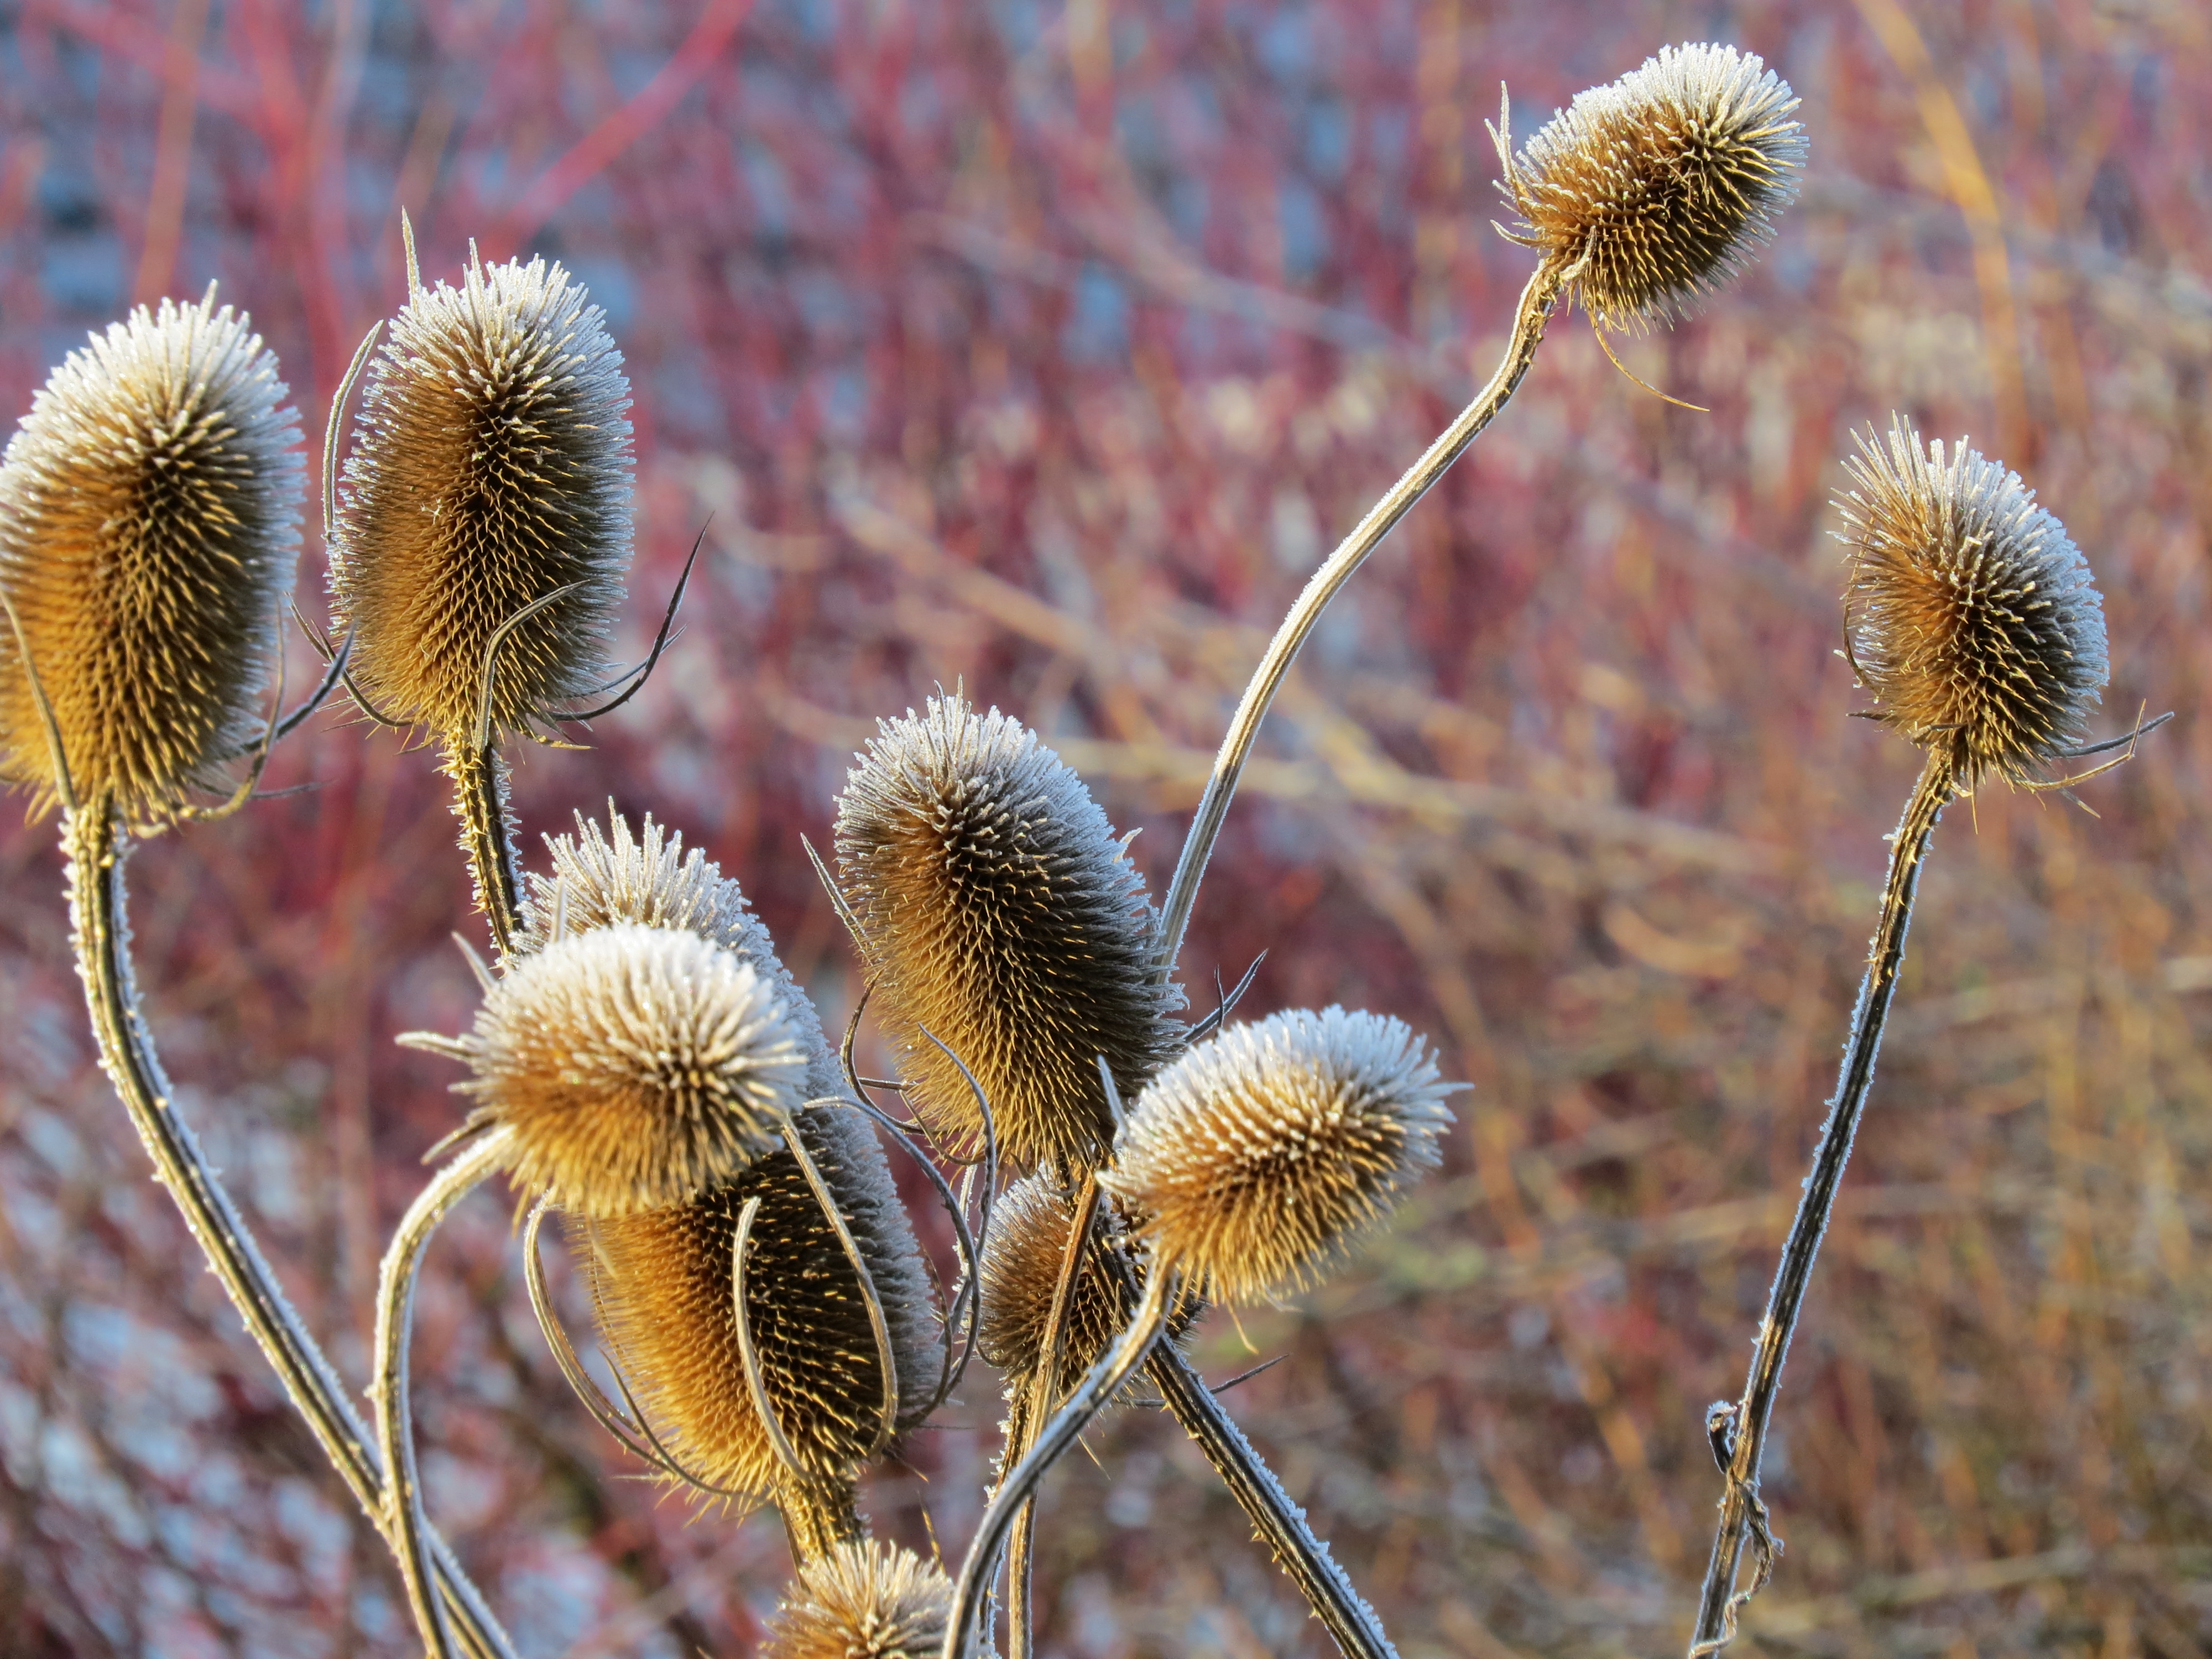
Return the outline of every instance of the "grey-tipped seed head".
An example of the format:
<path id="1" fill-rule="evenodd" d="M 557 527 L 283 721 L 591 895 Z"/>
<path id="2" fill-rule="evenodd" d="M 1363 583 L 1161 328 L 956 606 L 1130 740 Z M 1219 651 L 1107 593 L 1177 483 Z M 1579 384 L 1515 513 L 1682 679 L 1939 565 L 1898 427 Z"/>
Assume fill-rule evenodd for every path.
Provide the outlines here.
<path id="1" fill-rule="evenodd" d="M 922 1034 L 925 1028 L 969 1067 L 989 1103 L 1001 1153 L 1015 1164 L 1089 1169 L 1104 1158 L 1115 1130 L 1097 1066 L 1104 1055 L 1124 1096 L 1134 1094 L 1171 1051 L 1181 1029 L 1169 1018 L 1181 995 L 1157 981 L 1152 955 L 1153 912 L 1121 842 L 1078 776 L 1022 725 L 994 710 L 981 714 L 957 696 L 931 698 L 921 715 L 883 722 L 839 799 L 835 842 L 847 893 L 862 932 L 877 1013 L 924 1120 L 945 1139 L 969 1147 L 980 1141 L 982 1119 L 955 1061 Z"/>
<path id="2" fill-rule="evenodd" d="M 884 1396 L 877 1346 L 853 1268 L 795 1158 L 782 1149 L 726 1184 L 672 1207 L 571 1224 L 585 1258 L 602 1329 L 657 1434 L 690 1471 L 718 1487 L 770 1498 L 788 1479 L 752 1406 L 733 1314 L 734 1244 L 746 1201 L 760 1196 L 747 1267 L 747 1311 L 766 1392 L 780 1426 L 811 1479 L 832 1482 L 850 1475 L 873 1444 Z M 921 1256 L 876 1136 L 854 1107 L 820 1103 L 799 1112 L 794 1121 L 866 1263 L 890 1331 L 903 1420 L 920 1412 L 938 1380 L 940 1349 Z"/>
<path id="3" fill-rule="evenodd" d="M 573 583 L 576 589 L 521 623 L 501 643 L 490 711 L 493 732 L 511 732 L 599 689 L 630 554 L 633 462 L 628 385 L 599 310 L 564 269 L 540 259 L 467 267 L 461 285 L 417 289 L 394 320 L 369 372 L 356 450 L 348 463 L 331 561 L 331 589 L 340 626 L 351 634 L 353 679 L 387 718 L 428 726 L 451 742 L 475 727 L 488 649 L 499 629 L 531 604 Z"/>
<path id="4" fill-rule="evenodd" d="M 1756 57 L 1717 44 L 1667 46 L 1620 80 L 1582 92 L 1529 140 L 1516 161 L 1499 134 L 1504 194 L 1524 221 L 1523 241 L 1565 263 L 1581 262 L 1574 294 L 1600 326 L 1632 332 L 1681 317 L 1747 264 L 1796 195 L 1808 145 L 1793 92 Z"/>
<path id="5" fill-rule="evenodd" d="M 1850 555 L 1844 606 L 1854 663 L 1876 701 L 1875 716 L 1918 744 L 1948 746 L 1959 787 L 1970 789 L 1986 774 L 2021 779 L 2039 772 L 2083 735 L 2085 720 L 2108 678 L 2105 617 L 2086 561 L 2057 517 L 2039 506 L 2019 477 L 1960 442 L 1948 455 L 1941 441 L 1928 443 L 1896 416 L 1885 445 L 1870 428 L 1855 436 L 1858 453 L 1844 461 L 1850 488 L 1837 496 Z"/>
<path id="6" fill-rule="evenodd" d="M 575 935 L 514 961 L 483 1001 L 471 1033 L 459 1040 L 416 1036 L 414 1042 L 465 1059 L 475 1075 L 456 1087 L 477 1099 L 472 1121 L 512 1127 L 516 1140 L 508 1166 L 518 1186 L 531 1194 L 550 1188 L 561 1208 L 595 1215 L 615 1215 L 681 1202 L 742 1172 L 779 1143 L 784 1121 L 798 1107 L 807 1061 L 795 1020 L 769 980 L 732 953 L 686 931 L 619 923 Z"/>
<path id="7" fill-rule="evenodd" d="M 845 1544 L 804 1566 L 767 1627 L 760 1659 L 935 1659 L 942 1649 L 954 1589 L 942 1569 L 899 1546 L 868 1540 Z"/>
<path id="8" fill-rule="evenodd" d="M 303 484 L 297 420 L 275 362 L 244 315 L 215 306 L 207 301 L 138 308 L 70 355 L 38 393 L 0 462 L 0 586 L 21 622 L 30 662 L 0 612 L 0 781 L 29 786 L 44 803 L 58 796 L 60 781 L 33 684 L 33 672 L 52 708 L 73 788 L 80 800 L 112 799 L 130 818 L 146 822 L 172 814 L 260 735 L 266 716 L 255 707 L 278 647 L 275 623 L 294 576 Z"/>
<path id="9" fill-rule="evenodd" d="M 1361 1233 L 1381 1220 L 1412 1180 L 1438 1161 L 1438 1139 L 1452 1116 L 1443 1103 L 1454 1086 L 1442 1082 L 1423 1042 L 1396 1019 L 1332 1007 L 1321 1012 L 1295 1011 L 1230 1028 L 1164 1069 L 1139 1100 L 1124 1127 L 1115 1164 L 1100 1182 L 1136 1212 L 1158 1269 L 1180 1269 L 1226 1303 L 1272 1299 L 1320 1282 Z"/>

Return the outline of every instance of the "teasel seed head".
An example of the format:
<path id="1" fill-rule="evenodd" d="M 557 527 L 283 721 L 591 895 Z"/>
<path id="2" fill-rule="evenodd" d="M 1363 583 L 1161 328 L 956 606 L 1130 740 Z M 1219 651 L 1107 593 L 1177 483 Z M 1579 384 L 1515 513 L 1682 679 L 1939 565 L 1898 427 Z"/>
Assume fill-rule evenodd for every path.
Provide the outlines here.
<path id="1" fill-rule="evenodd" d="M 734 1316 L 734 1243 L 745 1203 L 760 1196 L 748 1262 L 746 1309 L 766 1393 L 783 1433 L 813 1480 L 845 1479 L 874 1445 L 884 1392 L 872 1327 L 849 1261 L 793 1154 L 782 1149 L 732 1180 L 680 1205 L 616 1217 L 578 1218 L 570 1225 L 585 1260 L 603 1332 L 656 1431 L 685 1468 L 714 1486 L 773 1497 L 788 1477 L 751 1403 Z M 939 1371 L 936 1324 L 919 1249 L 874 1133 L 853 1106 L 818 1102 L 793 1120 L 853 1234 L 887 1319 L 902 1413 L 924 1407 Z"/>
<path id="2" fill-rule="evenodd" d="M 571 936 L 514 961 L 483 1000 L 471 1033 L 459 1040 L 414 1033 L 405 1041 L 465 1060 L 475 1074 L 456 1087 L 478 1102 L 471 1121 L 512 1127 L 516 1139 L 509 1169 L 517 1186 L 532 1194 L 550 1188 L 557 1206 L 591 1215 L 616 1215 L 678 1203 L 745 1170 L 779 1143 L 784 1121 L 799 1104 L 807 1062 L 799 1024 L 771 980 L 734 954 L 688 931 L 620 923 Z"/>
<path id="3" fill-rule="evenodd" d="M 1792 89 L 1756 57 L 1723 45 L 1668 46 L 1613 83 L 1581 92 L 1530 139 L 1516 161 L 1501 129 L 1502 190 L 1525 222 L 1523 241 L 1565 263 L 1582 262 L 1574 293 L 1599 326 L 1632 332 L 1679 318 L 1734 276 L 1771 234 L 1773 222 L 1796 197 L 1807 147 Z"/>
<path id="4" fill-rule="evenodd" d="M 769 1625 L 760 1659 L 934 1659 L 942 1649 L 954 1589 L 942 1569 L 901 1547 L 868 1540 L 845 1545 L 805 1566 Z"/>
<path id="5" fill-rule="evenodd" d="M 1103 1158 L 1115 1131 L 1097 1066 L 1103 1054 L 1124 1095 L 1133 1095 L 1172 1050 L 1181 1029 L 1170 1018 L 1181 993 L 1158 982 L 1152 955 L 1153 913 L 1125 848 L 1078 776 L 1022 725 L 994 710 L 981 714 L 958 696 L 931 698 L 921 715 L 883 722 L 839 799 L 836 843 L 848 896 L 863 935 L 878 1016 L 898 1056 L 910 1100 L 940 1138 L 971 1146 L 980 1139 L 982 1121 L 957 1065 L 923 1034 L 925 1028 L 969 1067 L 986 1096 L 1002 1155 L 1013 1163 L 1087 1170 Z"/>
<path id="6" fill-rule="evenodd" d="M 214 305 L 213 289 L 202 302 L 139 307 L 68 356 L 35 398 L 0 463 L 0 585 L 22 627 L 21 642 L 0 613 L 0 781 L 30 786 L 42 806 L 63 793 L 33 679 L 50 703 L 74 793 L 85 801 L 110 799 L 133 821 L 155 821 L 176 812 L 192 791 L 219 787 L 216 771 L 259 738 L 264 716 L 254 707 L 278 647 L 275 623 L 294 576 L 303 484 L 299 425 L 274 359 L 244 315 Z"/>
<path id="7" fill-rule="evenodd" d="M 1227 1303 L 1271 1299 L 1320 1282 L 1357 1237 L 1387 1213 L 1412 1180 L 1438 1160 L 1437 1140 L 1452 1116 L 1442 1103 L 1455 1086 L 1442 1083 L 1424 1043 L 1397 1019 L 1333 1007 L 1320 1012 L 1292 1011 L 1238 1026 L 1190 1049 L 1148 1086 L 1125 1124 L 1115 1167 L 1101 1175 L 1101 1184 L 1137 1212 L 1157 1269 L 1179 1269 Z"/>
<path id="8" fill-rule="evenodd" d="M 387 718 L 427 726 L 451 741 L 475 727 L 488 649 L 499 629 L 532 603 L 573 583 L 576 589 L 520 624 L 501 644 L 490 708 L 493 733 L 514 731 L 597 689 L 632 546 L 629 509 L 633 471 L 628 385 L 599 310 L 564 269 L 540 259 L 485 266 L 473 258 L 458 289 L 442 282 L 415 291 L 394 320 L 369 372 L 356 450 L 348 463 L 331 559 L 331 589 L 340 626 L 351 633 L 353 679 Z"/>
<path id="9" fill-rule="evenodd" d="M 1844 465 L 1851 488 L 1837 498 L 1850 551 L 1844 605 L 1853 663 L 1877 702 L 1875 716 L 1918 744 L 1948 746 L 1957 787 L 1970 789 L 1986 774 L 2019 780 L 2038 772 L 2083 736 L 2084 721 L 2108 678 L 2105 617 L 2086 561 L 2056 516 L 2039 506 L 2019 477 L 1960 442 L 1947 456 L 1941 441 L 1928 443 L 1896 416 L 1885 446 L 1869 427 Z"/>
<path id="10" fill-rule="evenodd" d="M 982 1250 L 979 1352 L 1018 1389 L 1025 1389 L 1042 1360 L 1042 1351 L 1071 1224 L 1071 1206 L 1048 1175 L 1028 1176 L 1008 1187 L 991 1209 L 991 1228 Z M 1078 1269 L 1054 1383 L 1058 1394 L 1069 1393 L 1127 1325 L 1137 1302 L 1096 1259 L 1086 1258 Z M 1182 1338 L 1194 1322 L 1203 1305 L 1194 1286 L 1179 1296 L 1167 1329 L 1170 1340 Z M 1145 1270 L 1141 1263 L 1131 1262 L 1139 1288 Z"/>

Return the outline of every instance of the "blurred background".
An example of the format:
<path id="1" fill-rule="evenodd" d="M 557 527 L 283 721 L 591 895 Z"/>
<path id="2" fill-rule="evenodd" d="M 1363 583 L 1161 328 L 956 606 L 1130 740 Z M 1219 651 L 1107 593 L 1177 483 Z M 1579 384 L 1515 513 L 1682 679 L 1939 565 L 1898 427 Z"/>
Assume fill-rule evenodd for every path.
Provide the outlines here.
<path id="1" fill-rule="evenodd" d="M 1531 258 L 1500 239 L 1486 118 L 1510 83 L 1517 131 L 1667 42 L 1714 38 L 1763 53 L 1803 97 L 1812 163 L 1774 247 L 1700 319 L 1620 349 L 1675 409 L 1615 373 L 1579 318 L 1559 321 L 1519 398 L 1338 603 L 1281 700 L 1200 905 L 1185 966 L 1196 1001 L 1267 951 L 1245 1012 L 1339 1000 L 1406 1017 L 1472 1082 L 1444 1170 L 1348 1275 L 1304 1302 L 1204 1329 L 1209 1376 L 1282 1361 L 1227 1397 L 1412 1658 L 1679 1652 L 1720 1493 L 1701 1413 L 1733 1395 L 1826 1093 L 1915 752 L 1866 721 L 1838 644 L 1833 489 L 1850 430 L 1901 413 L 2020 467 L 2087 550 L 2106 595 L 2114 670 L 2100 735 L 2167 708 L 2180 718 L 2075 804 L 1991 787 L 1938 833 L 1881 1077 L 1784 1389 L 1765 1490 L 1789 1552 L 1747 1621 L 1747 1653 L 2200 1656 L 2212 1650 L 2212 1073 L 2206 654 L 2212 23 L 2196 0 L 13 0 L 0 7 L 0 409 L 12 419 L 60 356 L 136 301 L 221 284 L 277 348 L 312 440 L 356 342 L 403 299 L 398 210 L 411 212 L 427 277 L 454 277 L 469 248 L 559 258 L 605 307 L 636 395 L 639 549 L 623 653 L 640 655 L 692 538 L 706 532 L 681 643 L 587 751 L 520 758 L 526 846 L 607 803 L 658 816 L 742 879 L 834 1024 L 853 1005 L 854 961 L 803 858 L 871 721 L 955 684 L 1034 724 L 1091 783 L 1159 890 L 1236 691 L 1306 573 L 1487 374 Z M 23 1655 L 403 1655 L 417 1650 L 395 1579 L 199 1262 L 95 1066 L 70 962 L 52 822 L 0 828 L 0 1650 Z M 476 994 L 449 931 L 479 937 L 433 760 L 334 712 L 281 751 L 271 782 L 316 787 L 158 841 L 133 863 L 142 981 L 172 1073 L 307 1317 L 358 1383 L 380 1244 L 459 1112 L 450 1067 L 390 1039 L 466 1021 Z M 644 1480 L 570 1400 L 530 1319 L 504 1197 L 483 1194 L 445 1230 L 423 1293 L 416 1361 L 431 1508 L 531 1654 L 744 1655 L 788 1568 L 775 1519 L 701 1513 Z M 1048 1488 L 1039 1565 L 1043 1650 L 1057 1656 L 1322 1655 L 1328 1646 L 1171 1420 L 1123 1413 Z M 881 1531 L 958 1559 L 993 1440 L 996 1386 L 981 1369 L 868 1493 Z M 325 615 L 312 535 L 301 605 Z"/>

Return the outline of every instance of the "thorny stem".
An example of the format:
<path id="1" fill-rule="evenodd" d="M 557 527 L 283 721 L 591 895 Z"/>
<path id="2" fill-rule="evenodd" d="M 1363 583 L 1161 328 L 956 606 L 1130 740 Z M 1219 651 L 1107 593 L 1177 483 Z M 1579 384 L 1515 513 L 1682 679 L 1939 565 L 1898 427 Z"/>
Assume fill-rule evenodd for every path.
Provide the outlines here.
<path id="1" fill-rule="evenodd" d="M 1163 905 L 1159 933 L 1158 971 L 1164 975 L 1173 970 L 1200 880 L 1265 716 L 1300 649 L 1337 592 L 1410 508 L 1431 488 L 1510 399 L 1533 362 L 1553 310 L 1575 274 L 1575 267 L 1554 255 L 1540 264 L 1522 293 L 1504 356 L 1483 390 L 1364 516 L 1310 580 L 1283 621 L 1242 696 L 1218 752 Z"/>
<path id="2" fill-rule="evenodd" d="M 393 1541 L 384 1501 L 384 1468 L 370 1432 L 348 1400 L 345 1386 L 287 1300 L 231 1198 L 220 1184 L 191 1131 L 177 1115 L 153 1042 L 138 1014 L 131 974 L 123 863 L 128 848 L 109 800 L 99 799 L 64 815 L 63 843 L 69 865 L 75 944 L 101 1060 L 156 1168 L 204 1255 L 295 1407 L 354 1498 L 388 1541 Z M 445 1605 L 467 1652 L 477 1659 L 514 1659 L 511 1644 L 444 1542 L 432 1532 L 427 1539 Z"/>
<path id="3" fill-rule="evenodd" d="M 1955 793 L 1956 757 L 1947 743 L 1933 746 L 1894 836 L 1880 916 L 1851 1023 L 1839 1080 L 1779 1262 L 1741 1402 L 1716 1408 L 1717 1448 L 1729 1454 L 1721 1518 L 1705 1579 L 1690 1659 L 1717 1654 L 1735 1638 L 1737 1613 L 1766 1583 L 1777 1550 L 1759 1490 L 1761 1458 L 1784 1364 L 1869 1091 L 1880 1044 L 1899 969 L 1923 856 L 1936 823 Z M 1734 1590 L 1746 1542 L 1756 1551 L 1752 1583 L 1739 1595 Z"/>
<path id="4" fill-rule="evenodd" d="M 418 1631 L 435 1659 L 453 1659 L 453 1639 L 433 1587 L 410 1404 L 410 1353 L 414 1299 L 422 1258 L 440 1222 L 456 1203 L 495 1170 L 510 1150 L 514 1131 L 502 1125 L 475 1140 L 436 1174 L 414 1200 L 396 1229 L 381 1265 L 378 1292 L 370 1397 L 375 1406 L 380 1452 L 392 1477 L 386 1483 L 387 1522 Z"/>
<path id="5" fill-rule="evenodd" d="M 507 955 L 520 927 L 520 882 L 513 837 L 514 822 L 508 805 L 507 768 L 494 742 L 465 746 L 457 740 L 449 749 L 446 768 L 455 784 L 454 813 L 462 824 L 460 844 L 471 864 L 479 908 L 484 912 L 494 944 L 501 956 Z"/>

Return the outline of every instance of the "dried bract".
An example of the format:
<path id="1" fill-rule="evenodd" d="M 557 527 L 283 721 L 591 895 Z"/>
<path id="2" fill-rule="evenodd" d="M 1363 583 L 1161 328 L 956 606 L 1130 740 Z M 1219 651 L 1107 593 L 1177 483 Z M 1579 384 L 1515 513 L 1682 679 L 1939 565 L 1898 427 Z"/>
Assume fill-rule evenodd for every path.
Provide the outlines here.
<path id="1" fill-rule="evenodd" d="M 599 310 L 562 267 L 538 260 L 467 267 L 461 286 L 419 289 L 397 317 L 369 374 L 356 452 L 348 463 L 330 570 L 334 608 L 353 640 L 352 678 L 386 717 L 425 724 L 451 739 L 475 726 L 488 648 L 498 629 L 531 604 L 572 583 L 577 588 L 521 623 L 501 643 L 490 711 L 494 733 L 514 730 L 562 702 L 592 694 L 604 676 L 604 644 L 619 604 L 631 546 L 629 509 L 633 468 L 627 382 Z"/>
<path id="2" fill-rule="evenodd" d="M 1504 193 L 1525 222 L 1524 241 L 1566 264 L 1580 262 L 1575 294 L 1600 326 L 1631 331 L 1678 318 L 1735 276 L 1772 233 L 1772 223 L 1796 197 L 1807 146 L 1794 93 L 1755 56 L 1716 44 L 1667 47 L 1614 83 L 1583 91 L 1532 137 L 1516 161 L 1504 132 L 1498 134 Z"/>
<path id="3" fill-rule="evenodd" d="M 1103 1158 L 1115 1130 L 1097 1063 L 1104 1055 L 1123 1094 L 1134 1094 L 1173 1048 L 1179 993 L 1156 982 L 1152 951 L 1152 912 L 1121 843 L 1077 775 L 1022 725 L 994 710 L 981 714 L 958 696 L 932 698 L 921 715 L 884 722 L 839 798 L 836 843 L 847 891 L 863 934 L 879 1020 L 899 1055 L 910 1100 L 937 1133 L 958 1144 L 975 1145 L 982 1121 L 957 1066 L 921 1032 L 924 1027 L 970 1068 L 988 1100 L 1001 1152 L 1015 1164 L 1089 1168 Z"/>
<path id="4" fill-rule="evenodd" d="M 416 1035 L 409 1041 L 465 1059 L 476 1075 L 456 1087 L 478 1100 L 474 1121 L 512 1126 L 517 1139 L 510 1168 L 516 1183 L 529 1193 L 550 1188 L 560 1207 L 601 1216 L 681 1202 L 745 1170 L 779 1142 L 784 1120 L 799 1103 L 807 1061 L 799 1025 L 770 981 L 749 963 L 690 932 L 620 923 L 573 936 L 515 961 L 483 1001 L 471 1033 L 457 1040 Z"/>
<path id="5" fill-rule="evenodd" d="M 1130 1113 L 1115 1166 L 1100 1182 L 1138 1212 L 1157 1267 L 1181 1269 L 1225 1301 L 1269 1299 L 1320 1281 L 1361 1231 L 1379 1220 L 1413 1178 L 1437 1161 L 1437 1139 L 1452 1116 L 1442 1103 L 1454 1086 L 1442 1083 L 1424 1043 L 1396 1019 L 1334 1008 L 1282 1012 L 1194 1048 L 1158 1077 Z"/>
<path id="6" fill-rule="evenodd" d="M 767 1628 L 760 1659 L 935 1659 L 942 1649 L 953 1589 L 944 1571 L 901 1547 L 865 1540 L 845 1545 L 805 1566 Z"/>
<path id="7" fill-rule="evenodd" d="M 241 314 L 212 306 L 212 293 L 202 303 L 140 307 L 68 356 L 34 398 L 0 464 L 0 586 L 22 626 L 22 642 L 0 614 L 0 781 L 31 786 L 43 804 L 61 793 L 47 731 L 38 708 L 33 675 L 51 704 L 74 792 L 85 801 L 109 799 L 141 822 L 172 814 L 194 789 L 216 787 L 216 769 L 253 744 L 265 721 L 254 706 L 277 647 L 274 624 L 294 577 L 303 482 L 297 419 L 270 354 Z"/>
<path id="8" fill-rule="evenodd" d="M 1844 462 L 1851 489 L 1837 498 L 1850 551 L 1844 606 L 1854 664 L 1876 700 L 1875 716 L 1918 744 L 1949 746 L 1956 785 L 1969 789 L 1985 774 L 2019 779 L 2038 772 L 2082 735 L 2084 720 L 2108 677 L 2104 612 L 2086 562 L 2056 516 L 2039 507 L 2020 477 L 1960 442 L 1947 457 L 1941 441 L 1926 444 L 1898 416 L 1884 446 L 1871 430 L 1856 435 L 1859 453 Z"/>

